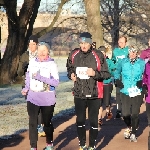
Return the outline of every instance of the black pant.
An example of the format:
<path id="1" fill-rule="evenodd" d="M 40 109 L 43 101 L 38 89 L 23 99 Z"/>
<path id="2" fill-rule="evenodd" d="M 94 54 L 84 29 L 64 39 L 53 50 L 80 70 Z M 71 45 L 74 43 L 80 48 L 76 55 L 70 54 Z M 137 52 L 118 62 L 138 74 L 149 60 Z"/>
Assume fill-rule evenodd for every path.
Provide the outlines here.
<path id="1" fill-rule="evenodd" d="M 112 84 L 105 84 L 104 87 L 103 95 L 103 99 L 102 100 L 104 105 L 107 107 L 112 104 L 110 103 L 112 88 Z"/>
<path id="2" fill-rule="evenodd" d="M 148 122 L 149 128 L 150 126 L 150 103 L 147 103 L 146 101 L 146 110 Z"/>
<path id="3" fill-rule="evenodd" d="M 86 109 L 88 106 L 88 116 L 90 124 L 89 139 L 89 146 L 93 147 L 95 146 L 95 142 L 98 134 L 98 121 L 99 105 L 99 100 L 101 99 L 92 99 L 90 100 L 88 99 L 74 98 L 75 108 L 76 116 L 77 116 L 76 120 L 77 128 L 78 137 L 80 142 L 80 146 L 84 146 L 86 141 L 86 131 L 85 127 L 86 115 Z"/>
<path id="4" fill-rule="evenodd" d="M 143 96 L 142 95 L 138 95 L 138 96 L 132 98 L 127 95 L 123 94 L 122 92 L 120 95 L 121 96 L 122 108 L 122 113 L 124 120 L 124 121 L 128 127 L 132 127 L 132 133 L 135 134 L 139 124 L 139 116 L 138 118 L 140 111 L 141 101 L 143 100 Z"/>
<path id="5" fill-rule="evenodd" d="M 44 127 L 44 131 L 46 134 L 46 141 L 48 144 L 52 143 L 53 139 L 53 134 L 54 130 L 53 125 L 51 121 L 51 118 L 52 120 L 55 105 L 49 106 L 37 106 L 28 101 L 27 104 L 27 109 L 29 117 L 29 135 L 30 143 L 31 147 L 35 148 L 37 147 L 38 133 L 37 129 L 38 119 L 39 110 L 41 109 L 41 111 L 43 119 Z"/>
<path id="6" fill-rule="evenodd" d="M 116 99 L 117 111 L 121 111 L 121 103 L 120 92 L 120 88 L 116 87 Z"/>

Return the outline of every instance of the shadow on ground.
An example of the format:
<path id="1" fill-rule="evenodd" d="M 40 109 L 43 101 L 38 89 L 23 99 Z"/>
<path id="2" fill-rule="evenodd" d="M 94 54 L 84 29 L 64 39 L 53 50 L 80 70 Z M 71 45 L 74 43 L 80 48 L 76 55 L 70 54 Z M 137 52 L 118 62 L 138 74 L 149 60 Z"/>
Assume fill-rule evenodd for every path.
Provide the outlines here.
<path id="1" fill-rule="evenodd" d="M 13 147 L 20 144 L 23 140 L 25 138 L 20 134 L 18 133 L 22 133 L 28 131 L 26 130 L 20 130 L 16 131 L 13 135 L 6 136 L 8 135 L 1 137 L 0 138 L 0 150 L 1 150 L 6 147 Z"/>
<path id="2" fill-rule="evenodd" d="M 112 119 L 108 120 L 105 120 L 104 118 L 104 123 L 100 128 L 97 140 L 97 150 L 101 149 L 107 146 L 112 139 L 113 141 L 114 136 L 116 136 L 120 131 L 121 133 L 121 130 L 126 128 L 126 126 L 123 120 L 124 119 L 115 119 L 116 109 L 115 101 L 116 100 L 112 99 L 112 104 L 114 105 L 112 110 L 113 114 L 114 115 Z M 147 126 L 147 121 L 146 112 L 144 112 L 140 114 L 139 117 L 140 120 L 139 127 L 136 134 L 137 138 L 142 134 L 144 130 Z M 122 138 L 124 138 L 123 136 L 122 134 Z"/>

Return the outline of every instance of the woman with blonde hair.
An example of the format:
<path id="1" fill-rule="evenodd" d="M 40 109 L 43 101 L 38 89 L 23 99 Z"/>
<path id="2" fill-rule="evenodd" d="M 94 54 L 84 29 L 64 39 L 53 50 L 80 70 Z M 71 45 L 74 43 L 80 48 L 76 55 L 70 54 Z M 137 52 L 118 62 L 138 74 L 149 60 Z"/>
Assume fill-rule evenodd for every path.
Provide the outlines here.
<path id="1" fill-rule="evenodd" d="M 53 59 L 51 59 L 49 55 L 49 51 L 50 49 L 48 44 L 44 42 L 39 42 L 38 47 L 37 53 L 37 57 L 30 60 L 25 79 L 25 88 L 22 89 L 22 95 L 27 95 L 27 109 L 29 117 L 29 135 L 31 150 L 37 150 L 38 133 L 37 126 L 38 114 L 40 110 L 42 115 L 44 126 L 44 131 L 46 135 L 46 142 L 47 144 L 45 150 L 52 150 L 54 149 L 53 144 L 53 134 L 54 130 L 53 125 L 51 120 L 52 120 L 54 109 L 56 101 L 55 88 L 59 83 L 59 79 L 57 67 Z"/>

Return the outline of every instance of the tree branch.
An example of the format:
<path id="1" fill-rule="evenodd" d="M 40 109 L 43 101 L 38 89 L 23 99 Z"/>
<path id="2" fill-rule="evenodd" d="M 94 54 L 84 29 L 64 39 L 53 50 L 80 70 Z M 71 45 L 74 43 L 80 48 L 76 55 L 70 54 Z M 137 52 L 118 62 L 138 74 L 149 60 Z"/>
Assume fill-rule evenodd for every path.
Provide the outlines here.
<path id="1" fill-rule="evenodd" d="M 58 10 L 54 18 L 49 27 L 46 28 L 36 34 L 39 38 L 40 37 L 45 34 L 46 34 L 51 30 L 52 30 L 53 27 L 59 17 L 60 14 L 62 10 L 63 5 L 70 0 L 61 0 L 61 2 L 58 8 Z"/>

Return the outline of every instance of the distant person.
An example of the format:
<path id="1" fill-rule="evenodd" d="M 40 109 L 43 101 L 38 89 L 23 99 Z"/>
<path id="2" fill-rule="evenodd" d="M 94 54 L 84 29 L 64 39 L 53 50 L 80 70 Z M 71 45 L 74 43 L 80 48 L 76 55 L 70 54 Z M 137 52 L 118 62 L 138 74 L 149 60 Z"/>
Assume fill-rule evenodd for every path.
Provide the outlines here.
<path id="1" fill-rule="evenodd" d="M 109 79 L 105 80 L 103 80 L 104 87 L 102 88 L 104 88 L 103 91 L 102 106 L 100 106 L 98 118 L 99 119 L 98 122 L 100 126 L 103 124 L 103 119 L 102 115 L 103 109 L 103 104 L 106 108 L 106 113 L 107 119 L 111 119 L 113 115 L 111 111 L 111 95 L 113 88 L 113 82 L 112 80 L 113 74 L 115 67 L 115 66 L 112 60 L 107 57 L 107 48 L 103 47 L 105 46 L 101 46 L 97 49 L 100 51 L 101 51 L 106 59 L 107 64 L 108 66 L 109 72 L 111 75 L 111 77 Z"/>
<path id="2" fill-rule="evenodd" d="M 74 96 L 75 110 L 77 118 L 76 119 L 77 131 L 79 142 L 79 146 L 80 144 L 79 150 L 95 150 L 96 143 L 96 139 L 98 134 L 98 117 L 99 107 L 101 99 L 103 96 L 103 80 L 106 79 L 110 78 L 110 73 L 109 73 L 105 58 L 101 52 L 97 50 L 92 48 L 92 35 L 88 32 L 84 32 L 80 34 L 79 42 L 80 48 L 78 48 L 72 51 L 71 52 L 68 58 L 66 66 L 67 66 L 68 76 L 73 82 L 74 80 L 74 89 L 73 87 Z M 87 149 L 86 142 L 86 131 L 85 127 L 86 115 L 86 108 L 88 108 L 88 115 L 90 124 L 89 137 L 89 145 Z"/>
<path id="3" fill-rule="evenodd" d="M 148 125 L 150 129 L 150 59 L 149 59 L 146 64 L 144 73 L 143 78 L 143 91 L 145 95 L 146 106 L 146 110 L 148 121 Z M 150 131 L 149 129 L 148 142 L 148 150 L 150 150 Z"/>
<path id="4" fill-rule="evenodd" d="M 22 88 L 24 88 L 25 84 L 24 86 L 25 82 L 25 74 L 27 70 L 29 62 L 29 60 L 33 59 L 31 58 L 36 58 L 37 54 L 37 49 L 38 39 L 36 35 L 31 35 L 29 38 L 28 46 L 28 50 L 23 53 L 20 58 L 19 63 L 18 69 L 17 72 L 18 76 L 22 77 Z M 41 113 L 39 111 L 38 127 L 39 136 L 45 136 L 45 134 L 43 130 L 43 122 Z M 26 99 L 26 96 L 25 97 Z"/>
<path id="5" fill-rule="evenodd" d="M 128 39 L 124 36 L 123 36 L 119 38 L 118 43 L 118 47 L 113 50 L 112 59 L 114 62 L 116 67 L 117 65 L 123 58 L 127 58 L 128 54 L 128 46 L 126 46 L 127 40 Z M 121 118 L 121 107 L 120 92 L 120 88 L 118 87 L 116 87 L 116 106 L 117 104 L 116 118 Z"/>
<path id="6" fill-rule="evenodd" d="M 44 42 L 39 42 L 38 47 L 37 53 L 37 57 L 30 60 L 29 63 L 26 75 L 25 88 L 22 89 L 22 95 L 27 95 L 27 109 L 29 117 L 29 136 L 31 148 L 31 150 L 37 150 L 38 133 L 37 126 L 38 115 L 40 110 L 42 115 L 44 126 L 44 131 L 46 135 L 46 142 L 47 144 L 45 150 L 54 150 L 53 143 L 53 136 L 54 128 L 51 120 L 52 120 L 55 104 L 56 102 L 55 87 L 58 86 L 59 82 L 58 70 L 54 60 L 49 57 L 49 51 L 50 49 L 48 44 Z"/>
<path id="7" fill-rule="evenodd" d="M 144 50 L 141 51 L 140 58 L 145 60 L 146 64 L 149 60 L 150 58 L 150 37 L 148 40 L 148 48 Z"/>
<path id="8" fill-rule="evenodd" d="M 23 87 L 24 85 L 24 76 L 27 70 L 28 64 L 29 64 L 29 60 L 36 57 L 37 55 L 37 49 L 38 39 L 36 35 L 31 35 L 29 38 L 29 43 L 28 50 L 23 53 L 20 58 L 19 63 L 18 69 L 17 72 L 18 76 L 23 77 Z"/>
<path id="9" fill-rule="evenodd" d="M 116 70 L 114 74 L 114 78 L 116 79 L 117 88 L 118 86 L 120 89 L 121 95 L 120 93 L 121 100 L 122 106 L 121 104 L 122 110 L 122 115 L 125 123 L 127 127 L 124 132 L 124 137 L 126 138 L 130 138 L 130 141 L 133 142 L 137 142 L 136 133 L 137 129 L 139 126 L 139 118 L 140 108 L 143 100 L 142 85 L 142 78 L 144 71 L 145 66 L 145 62 L 142 59 L 138 58 L 138 50 L 136 49 L 132 46 L 130 46 L 129 49 L 129 54 L 128 58 L 124 58 L 117 66 Z M 122 78 L 121 79 L 121 80 L 118 79 Z"/>

